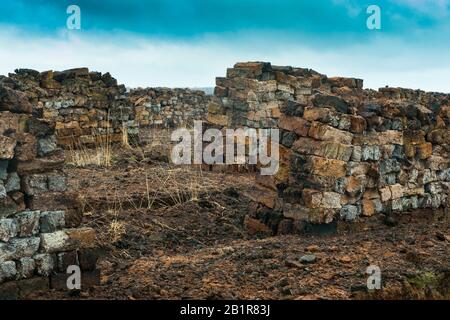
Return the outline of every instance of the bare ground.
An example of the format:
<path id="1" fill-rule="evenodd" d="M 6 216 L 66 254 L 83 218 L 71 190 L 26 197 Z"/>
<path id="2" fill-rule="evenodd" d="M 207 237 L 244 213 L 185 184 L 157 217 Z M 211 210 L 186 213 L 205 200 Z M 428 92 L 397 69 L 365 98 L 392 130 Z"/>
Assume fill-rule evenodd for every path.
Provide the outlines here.
<path id="1" fill-rule="evenodd" d="M 98 233 L 97 241 L 102 254 L 99 265 L 102 271 L 101 286 L 76 294 L 55 291 L 38 298 L 87 299 L 449 299 L 450 267 L 450 225 L 448 214 L 436 212 L 405 213 L 397 217 L 398 225 L 393 228 L 383 224 L 380 216 L 350 224 L 341 224 L 336 234 L 265 237 L 250 236 L 244 229 L 243 222 L 249 201 L 244 194 L 254 189 L 254 176 L 250 173 L 227 174 L 219 172 L 203 172 L 196 168 L 183 168 L 162 164 L 133 151 L 122 150 L 115 158 L 113 166 L 108 168 L 67 166 L 70 187 L 82 195 L 84 206 L 84 224 L 95 228 Z M 367 268 L 371 264 L 381 268 L 383 289 L 375 292 L 366 292 Z M 302 264 L 299 259 L 306 254 L 314 254 L 317 260 L 310 264 Z"/>

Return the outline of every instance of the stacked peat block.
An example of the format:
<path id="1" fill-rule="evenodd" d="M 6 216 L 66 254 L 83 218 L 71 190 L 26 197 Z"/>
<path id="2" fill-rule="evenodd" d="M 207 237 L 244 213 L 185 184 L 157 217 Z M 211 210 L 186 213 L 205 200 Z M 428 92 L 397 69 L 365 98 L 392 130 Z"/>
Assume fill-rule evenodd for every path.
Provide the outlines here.
<path id="1" fill-rule="evenodd" d="M 80 265 L 86 278 L 90 280 L 87 284 L 98 282 L 99 275 L 95 268 L 96 256 L 92 247 L 95 236 L 94 230 L 89 228 L 78 228 L 81 222 L 80 211 L 73 206 L 66 212 L 59 209 L 69 207 L 74 200 L 67 201 L 63 206 L 59 203 L 72 196 L 66 194 L 66 178 L 62 170 L 64 159 L 62 151 L 57 147 L 53 125 L 36 116 L 36 110 L 30 102 L 25 94 L 15 89 L 14 83 L 3 77 L 0 81 L 0 299 L 24 297 L 35 292 L 50 288 L 51 279 L 61 277 L 58 273 L 65 273 L 68 265 Z"/>
<path id="2" fill-rule="evenodd" d="M 354 220 L 359 217 L 421 209 L 435 210 L 449 207 L 450 175 L 450 95 L 397 88 L 383 88 L 378 91 L 363 90 L 363 80 L 350 78 L 331 78 L 308 69 L 272 66 L 269 62 L 237 63 L 234 68 L 228 69 L 226 78 L 218 78 L 213 101 L 209 104 L 207 117 L 210 124 L 220 127 L 280 128 L 280 169 L 275 176 L 261 176 L 257 178 L 259 188 L 250 195 L 254 201 L 246 221 L 248 228 L 260 231 L 284 233 L 301 232 L 312 225 L 327 224 L 341 220 Z"/>
<path id="3" fill-rule="evenodd" d="M 203 91 L 187 89 L 153 88 L 148 88 L 144 89 L 135 89 L 130 91 L 129 99 L 134 107 L 135 118 L 141 128 L 146 126 L 167 128 L 188 127 L 192 127 L 194 120 L 201 120 L 205 118 L 207 111 L 207 105 L 210 100 L 211 96 L 207 95 Z"/>
<path id="4" fill-rule="evenodd" d="M 95 143 L 97 139 L 108 137 L 108 141 L 121 141 L 124 126 L 131 132 L 136 132 L 138 125 L 134 119 L 134 114 L 125 95 L 127 89 L 122 85 L 118 85 L 116 80 L 108 73 L 90 72 L 86 67 L 59 72 L 47 71 L 41 73 L 35 70 L 23 69 L 16 70 L 14 74 L 9 74 L 7 81 L 11 83 L 15 89 L 24 92 L 36 107 L 35 112 L 44 119 L 54 124 L 59 145 L 68 146 Z"/>
<path id="5" fill-rule="evenodd" d="M 116 80 L 108 73 L 90 72 L 86 67 L 59 72 L 55 71 L 40 72 L 28 69 L 18 69 L 5 80 L 16 90 L 23 91 L 36 107 L 35 112 L 44 119 L 55 124 L 58 145 L 74 147 L 81 145 L 94 144 L 100 140 L 112 142 L 121 142 L 124 138 L 124 134 L 137 135 L 140 127 L 161 127 L 166 128 L 192 125 L 193 120 L 202 120 L 206 113 L 206 105 L 211 98 L 202 91 L 186 89 L 153 88 L 141 89 L 135 89 L 128 92 L 124 85 L 118 85 Z"/>

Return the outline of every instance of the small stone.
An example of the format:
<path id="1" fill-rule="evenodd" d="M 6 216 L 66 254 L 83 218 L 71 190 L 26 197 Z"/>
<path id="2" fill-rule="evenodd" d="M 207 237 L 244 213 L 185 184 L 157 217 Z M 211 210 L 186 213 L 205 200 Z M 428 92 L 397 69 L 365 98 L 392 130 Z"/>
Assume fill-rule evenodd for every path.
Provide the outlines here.
<path id="1" fill-rule="evenodd" d="M 63 251 L 67 251 L 74 248 L 74 242 L 70 241 L 69 237 L 66 232 L 62 231 L 57 231 L 52 233 L 45 233 L 41 234 L 41 247 L 43 251 L 49 253 L 53 253 Z"/>
<path id="2" fill-rule="evenodd" d="M 346 221 L 352 221 L 356 220 L 359 215 L 360 215 L 360 211 L 358 207 L 353 205 L 347 205 L 341 208 L 340 215 L 341 219 L 345 220 Z"/>
<path id="3" fill-rule="evenodd" d="M 319 246 L 317 245 L 311 245 L 307 247 L 306 250 L 306 251 L 311 252 L 317 252 L 319 250 Z"/>
<path id="4" fill-rule="evenodd" d="M 5 186 L 4 186 L 2 181 L 0 181 L 0 200 L 5 199 L 7 196 L 7 192 Z"/>
<path id="5" fill-rule="evenodd" d="M 56 211 L 52 212 L 42 212 L 40 218 L 40 227 L 41 233 L 51 233 L 56 231 L 65 227 L 65 215 L 64 211 Z"/>
<path id="6" fill-rule="evenodd" d="M 409 198 L 407 197 L 403 197 L 405 198 L 401 198 L 402 201 L 402 205 L 403 211 L 407 211 L 412 209 L 416 209 L 418 204 L 415 203 L 415 201 L 417 201 L 417 198 L 413 197 Z M 416 200 L 414 200 L 415 198 Z"/>
<path id="7" fill-rule="evenodd" d="M 14 113 L 31 113 L 33 108 L 31 104 L 28 99 L 27 95 L 23 92 L 16 90 L 10 88 L 2 85 L 0 88 L 0 110 L 5 110 L 10 111 Z"/>
<path id="8" fill-rule="evenodd" d="M 354 146 L 352 155 L 351 160 L 356 162 L 360 162 L 362 158 L 362 150 L 361 146 Z"/>
<path id="9" fill-rule="evenodd" d="M 24 190 L 26 194 L 34 196 L 43 193 L 48 192 L 47 176 L 42 174 L 31 174 L 33 175 L 29 175 L 24 178 Z"/>
<path id="10" fill-rule="evenodd" d="M 7 244 L 0 242 L 0 261 L 4 261 L 12 259 L 11 258 L 11 252 Z"/>
<path id="11" fill-rule="evenodd" d="M 287 100 L 289 101 L 284 102 L 281 108 L 281 112 L 284 114 L 288 116 L 295 117 L 299 118 L 303 116 L 304 110 L 305 105 L 299 103 L 291 100 Z"/>
<path id="12" fill-rule="evenodd" d="M 445 170 L 443 170 L 438 172 L 438 179 L 444 181 L 450 182 L 450 168 L 449 168 Z"/>
<path id="13" fill-rule="evenodd" d="M 7 261 L 5 262 L 0 262 L 0 283 L 4 282 L 4 281 L 12 279 L 15 277 L 17 273 L 16 266 L 15 262 L 11 261 Z"/>
<path id="14" fill-rule="evenodd" d="M 352 176 L 347 179 L 347 183 L 345 191 L 352 197 L 358 197 L 358 198 L 364 193 L 364 189 L 366 184 L 366 177 L 365 175 L 361 175 L 359 176 Z"/>
<path id="15" fill-rule="evenodd" d="M 380 177 L 380 179 L 382 182 L 383 180 L 386 185 L 393 185 L 397 183 L 397 174 L 395 173 L 391 173 Z"/>
<path id="16" fill-rule="evenodd" d="M 381 161 L 379 166 L 380 174 L 383 175 L 394 172 L 400 172 L 401 168 L 401 166 L 399 162 L 397 160 L 393 159 L 386 159 L 388 160 Z"/>
<path id="17" fill-rule="evenodd" d="M 288 259 L 285 263 L 287 267 L 294 268 L 302 268 L 303 266 L 300 262 L 293 260 Z"/>
<path id="18" fill-rule="evenodd" d="M 339 97 L 335 96 L 320 94 L 319 94 L 314 97 L 313 102 L 315 106 L 320 107 L 329 107 L 333 108 L 337 111 L 345 114 L 348 113 L 349 107 L 349 106 L 346 101 Z"/>
<path id="19" fill-rule="evenodd" d="M 332 112 L 330 109 L 324 108 L 306 107 L 304 110 L 303 119 L 307 120 L 308 121 L 319 121 L 323 123 L 327 123 L 331 121 L 330 120 Z"/>
<path id="20" fill-rule="evenodd" d="M 345 188 L 348 182 L 348 179 L 346 178 L 340 178 L 336 179 L 333 187 L 333 191 L 341 194 L 345 194 Z"/>
<path id="21" fill-rule="evenodd" d="M 406 158 L 404 146 L 396 145 L 395 144 L 392 154 L 392 158 L 394 158 L 398 160 L 405 160 Z"/>
<path id="22" fill-rule="evenodd" d="M 398 184 L 394 185 L 389 186 L 391 194 L 391 198 L 394 200 L 397 199 L 401 199 L 399 198 L 403 197 L 403 189 L 402 185 Z"/>
<path id="23" fill-rule="evenodd" d="M 391 190 L 389 187 L 385 187 L 385 188 L 380 189 L 381 200 L 382 202 L 386 202 L 392 199 L 392 195 Z"/>
<path id="24" fill-rule="evenodd" d="M 362 202 L 362 215 L 366 217 L 368 217 L 372 216 L 376 213 L 375 206 L 375 200 L 377 199 L 364 199 Z"/>
<path id="25" fill-rule="evenodd" d="M 38 139 L 38 155 L 41 157 L 51 154 L 57 150 L 57 141 L 55 135 L 50 135 L 52 136 L 46 136 L 48 137 Z"/>
<path id="26" fill-rule="evenodd" d="M 392 211 L 400 212 L 403 211 L 403 202 L 402 198 L 398 198 L 391 201 L 391 207 Z"/>
<path id="27" fill-rule="evenodd" d="M 352 116 L 350 117 L 351 125 L 351 132 L 360 134 L 362 133 L 366 130 L 367 124 L 366 119 L 360 116 Z"/>
<path id="28" fill-rule="evenodd" d="M 227 126 L 228 124 L 229 119 L 228 118 L 226 115 L 220 115 L 208 114 L 207 119 L 207 121 L 215 125 L 222 126 Z"/>
<path id="29" fill-rule="evenodd" d="M 434 146 L 430 143 L 428 142 L 426 143 L 422 143 L 417 146 L 417 154 L 419 158 L 423 160 L 426 159 L 430 158 L 432 155 L 433 151 L 432 147 Z"/>
<path id="30" fill-rule="evenodd" d="M 0 160 L 2 159 L 7 160 L 12 159 L 14 156 L 14 149 L 16 146 L 16 140 L 12 138 L 0 135 Z"/>
<path id="31" fill-rule="evenodd" d="M 311 167 L 311 171 L 312 173 L 320 176 L 341 178 L 345 176 L 347 171 L 346 166 L 346 162 L 343 161 L 312 156 L 308 158 L 308 163 Z"/>
<path id="32" fill-rule="evenodd" d="M 37 147 L 36 140 L 35 136 L 29 133 L 20 133 L 16 134 L 17 144 L 17 145 L 15 149 L 15 159 L 19 160 L 20 161 L 31 161 L 36 158 L 37 152 Z"/>
<path id="33" fill-rule="evenodd" d="M 18 212 L 25 210 L 24 195 L 20 192 L 12 192 L 12 193 L 6 196 L 6 198 L 0 200 L 0 218 L 4 218 L 12 216 Z"/>
<path id="34" fill-rule="evenodd" d="M 350 263 L 352 260 L 350 256 L 342 256 L 344 257 L 340 257 L 339 260 L 340 262 L 345 263 Z"/>
<path id="35" fill-rule="evenodd" d="M 281 144 L 286 147 L 291 148 L 293 145 L 297 137 L 296 133 L 290 132 L 285 131 L 282 136 Z"/>
<path id="36" fill-rule="evenodd" d="M 284 277 L 280 279 L 273 285 L 278 288 L 283 288 L 289 285 L 289 279 L 286 277 Z"/>
<path id="37" fill-rule="evenodd" d="M 299 261 L 303 264 L 311 264 L 315 263 L 317 259 L 315 255 L 313 254 L 308 254 L 308 255 L 301 256 Z"/>
<path id="38" fill-rule="evenodd" d="M 101 270 L 97 269 L 93 271 L 83 272 L 81 274 L 81 286 L 83 290 L 91 288 L 100 285 L 100 271 Z M 70 274 L 64 273 L 59 273 L 55 274 L 52 274 L 50 278 L 50 286 L 52 289 L 63 290 L 67 290 L 67 281 Z M 80 291 L 74 290 L 73 292 L 78 292 Z"/>
<path id="39" fill-rule="evenodd" d="M 432 182 L 434 183 L 430 183 L 426 185 L 425 186 L 425 190 L 426 192 L 431 194 L 434 195 L 438 194 L 443 193 L 443 187 L 441 183 L 439 182 Z"/>
<path id="40" fill-rule="evenodd" d="M 311 126 L 308 132 L 308 136 L 318 140 L 329 141 L 333 141 L 344 144 L 348 145 L 352 143 L 353 138 L 353 134 L 332 127 L 318 122 L 312 122 Z"/>
<path id="41" fill-rule="evenodd" d="M 12 113 L 8 111 L 0 111 L 0 135 L 4 135 L 6 131 L 7 132 L 11 132 L 10 133 L 19 131 L 19 119 L 20 115 Z"/>
<path id="42" fill-rule="evenodd" d="M 25 257 L 20 259 L 17 264 L 17 269 L 18 277 L 23 279 L 32 277 L 34 273 L 35 267 L 35 260 L 29 257 Z"/>
<path id="43" fill-rule="evenodd" d="M 18 260 L 25 257 L 29 257 L 33 255 L 38 251 L 40 242 L 40 238 L 36 237 L 32 237 L 28 238 L 15 238 L 11 239 L 9 243 L 7 244 L 4 252 L 8 255 L 11 260 Z M 2 250 L 0 246 L 0 261 L 2 254 L 1 255 Z"/>
<path id="44" fill-rule="evenodd" d="M 20 178 L 16 172 L 9 174 L 5 184 L 5 188 L 7 193 L 14 191 L 20 191 L 21 187 L 20 185 L 21 181 Z M 0 197 L 1 199 L 1 195 Z"/>
<path id="45" fill-rule="evenodd" d="M 428 183 L 437 181 L 437 176 L 435 171 L 433 170 L 426 169 L 425 171 L 424 169 L 422 183 L 424 184 L 428 184 Z"/>
<path id="46" fill-rule="evenodd" d="M 381 157 L 381 152 L 379 146 L 364 146 L 362 149 L 362 161 L 378 161 Z"/>
<path id="47" fill-rule="evenodd" d="M 37 274 L 43 276 L 49 276 L 54 269 L 55 265 L 55 260 L 52 254 L 38 254 L 33 257 L 35 261 Z"/>
<path id="48" fill-rule="evenodd" d="M 14 219 L 0 219 L 0 241 L 7 242 L 9 241 L 9 239 L 14 237 L 17 235 L 18 229 L 16 222 Z"/>
<path id="49" fill-rule="evenodd" d="M 310 208 L 314 208 L 337 209 L 341 209 L 341 196 L 339 193 L 331 192 L 320 192 L 316 190 L 310 189 L 303 189 L 303 198 L 307 207 Z"/>
<path id="50" fill-rule="evenodd" d="M 18 233 L 19 237 L 26 237 L 36 235 L 39 233 L 39 226 L 40 212 L 38 211 L 26 211 L 16 215 L 15 217 L 17 221 L 18 229 Z"/>
<path id="51" fill-rule="evenodd" d="M 308 133 L 310 127 L 310 123 L 307 121 L 301 118 L 297 117 L 293 117 L 282 115 L 279 120 L 278 125 L 280 128 L 290 132 L 293 132 L 300 136 L 306 137 Z"/>

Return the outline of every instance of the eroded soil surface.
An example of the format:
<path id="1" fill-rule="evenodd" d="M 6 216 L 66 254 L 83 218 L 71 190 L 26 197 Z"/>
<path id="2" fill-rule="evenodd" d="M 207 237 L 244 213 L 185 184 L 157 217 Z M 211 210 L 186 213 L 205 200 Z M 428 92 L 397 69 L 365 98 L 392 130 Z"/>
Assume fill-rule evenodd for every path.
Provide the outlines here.
<path id="1" fill-rule="evenodd" d="M 102 271 L 101 286 L 74 295 L 66 292 L 51 292 L 38 298 L 87 299 L 367 299 L 377 298 L 388 299 L 449 299 L 450 267 L 450 225 L 448 216 L 438 212 L 405 213 L 397 217 L 397 226 L 386 226 L 379 217 L 348 225 L 341 225 L 335 235 L 306 235 L 267 237 L 250 236 L 242 226 L 249 201 L 244 195 L 254 188 L 254 176 L 250 173 L 203 172 L 198 169 L 180 168 L 158 163 L 126 152 L 113 166 L 108 168 L 66 166 L 72 190 L 81 192 L 84 205 L 84 224 L 95 228 L 98 233 L 97 241 L 102 254 L 98 264 Z M 381 271 L 383 289 L 372 293 L 366 292 L 367 268 L 370 264 L 378 266 Z"/>

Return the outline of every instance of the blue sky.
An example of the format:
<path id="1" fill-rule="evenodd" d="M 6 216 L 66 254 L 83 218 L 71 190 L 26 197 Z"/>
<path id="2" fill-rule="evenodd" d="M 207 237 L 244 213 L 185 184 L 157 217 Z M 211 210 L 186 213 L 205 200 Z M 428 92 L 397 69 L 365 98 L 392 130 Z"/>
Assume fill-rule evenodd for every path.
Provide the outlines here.
<path id="1" fill-rule="evenodd" d="M 94 70 L 109 71 L 127 86 L 214 86 L 214 77 L 224 75 L 226 68 L 238 61 L 257 60 L 269 61 L 275 64 L 308 67 L 329 75 L 354 76 L 364 78 L 366 87 L 376 88 L 387 85 L 450 92 L 450 0 L 277 0 L 150 0 L 146 1 L 128 0 L 2 0 L 0 17 L 0 74 L 5 74 L 20 66 L 44 70 L 87 66 Z M 381 8 L 382 30 L 370 30 L 366 27 L 367 7 L 374 4 Z M 81 30 L 66 29 L 67 7 L 76 3 L 81 9 Z"/>

